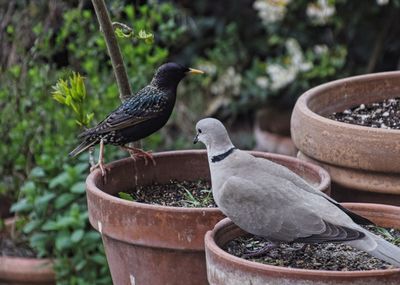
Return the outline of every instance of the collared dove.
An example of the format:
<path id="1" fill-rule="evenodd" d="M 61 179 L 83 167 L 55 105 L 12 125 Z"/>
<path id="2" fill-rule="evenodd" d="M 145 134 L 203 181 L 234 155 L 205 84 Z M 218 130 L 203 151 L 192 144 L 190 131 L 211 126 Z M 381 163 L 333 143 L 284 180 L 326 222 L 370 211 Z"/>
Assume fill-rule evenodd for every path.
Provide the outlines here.
<path id="1" fill-rule="evenodd" d="M 368 220 L 340 206 L 335 200 L 315 189 L 299 176 L 285 167 L 265 159 L 255 157 L 234 147 L 225 128 L 221 122 L 212 118 L 206 118 L 198 122 L 196 126 L 197 134 L 193 142 L 200 141 L 206 145 L 211 175 L 212 190 L 215 201 L 221 211 L 238 226 L 249 233 L 263 237 L 273 242 L 302 242 L 307 243 L 340 242 L 366 252 L 395 266 L 400 267 L 400 248 L 375 235 L 363 228 L 358 224 L 369 224 Z"/>

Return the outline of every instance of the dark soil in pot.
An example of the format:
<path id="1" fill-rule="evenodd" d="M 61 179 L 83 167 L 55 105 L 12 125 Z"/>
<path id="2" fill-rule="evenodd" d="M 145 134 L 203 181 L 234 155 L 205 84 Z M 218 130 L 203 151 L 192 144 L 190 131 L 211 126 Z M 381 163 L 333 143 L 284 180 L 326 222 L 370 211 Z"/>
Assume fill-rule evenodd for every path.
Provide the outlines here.
<path id="1" fill-rule="evenodd" d="M 398 98 L 388 99 L 383 101 L 369 104 L 362 104 L 353 108 L 344 110 L 343 112 L 336 112 L 327 117 L 329 118 L 338 121 L 346 123 L 376 128 L 393 129 L 400 129 L 400 97 Z"/>
<path id="2" fill-rule="evenodd" d="M 213 208 L 217 207 L 213 199 L 210 182 L 206 180 L 190 181 L 182 181 L 172 180 L 168 183 L 164 184 L 155 183 L 148 185 L 141 185 L 130 191 L 117 193 L 119 197 L 127 200 L 131 200 L 136 202 L 157 205 L 177 207 L 200 208 Z"/>
<path id="3" fill-rule="evenodd" d="M 291 244 L 283 243 L 278 247 L 261 256 L 247 257 L 245 255 L 263 248 L 269 242 L 260 237 L 249 235 L 248 236 L 238 237 L 226 244 L 224 250 L 233 255 L 248 260 L 265 264 L 303 269 L 338 271 L 349 271 L 387 269 L 395 267 L 364 252 L 358 250 L 344 244 L 327 243 L 306 245 L 302 243 L 297 243 Z M 400 230 L 389 228 L 385 228 L 366 226 L 367 229 L 395 244 L 400 244 Z"/>
<path id="4" fill-rule="evenodd" d="M 0 256 L 24 257 L 36 258 L 36 254 L 25 242 L 16 240 L 4 235 L 5 236 L 0 236 Z"/>

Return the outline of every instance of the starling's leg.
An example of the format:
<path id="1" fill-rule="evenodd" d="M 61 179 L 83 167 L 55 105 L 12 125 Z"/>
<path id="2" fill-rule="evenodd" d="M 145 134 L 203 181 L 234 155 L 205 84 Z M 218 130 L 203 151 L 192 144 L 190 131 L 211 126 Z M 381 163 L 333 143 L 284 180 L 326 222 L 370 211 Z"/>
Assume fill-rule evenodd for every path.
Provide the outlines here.
<path id="1" fill-rule="evenodd" d="M 100 142 L 100 147 L 99 156 L 97 164 L 93 166 L 90 168 L 90 172 L 94 171 L 95 169 L 99 167 L 101 171 L 103 177 L 104 177 L 106 173 L 106 169 L 104 165 L 104 142 L 102 138 Z"/>
<path id="2" fill-rule="evenodd" d="M 271 250 L 278 247 L 279 245 L 275 243 L 271 242 L 270 242 L 262 248 L 258 250 L 243 254 L 242 257 L 243 258 L 253 258 L 262 256 L 269 252 Z"/>
<path id="3" fill-rule="evenodd" d="M 142 149 L 125 146 L 121 146 L 121 148 L 129 152 L 133 158 L 132 154 L 137 157 L 143 157 L 145 160 L 145 165 L 149 164 L 147 159 L 150 159 L 155 167 L 156 163 L 151 153 L 149 152 L 143 151 Z"/>

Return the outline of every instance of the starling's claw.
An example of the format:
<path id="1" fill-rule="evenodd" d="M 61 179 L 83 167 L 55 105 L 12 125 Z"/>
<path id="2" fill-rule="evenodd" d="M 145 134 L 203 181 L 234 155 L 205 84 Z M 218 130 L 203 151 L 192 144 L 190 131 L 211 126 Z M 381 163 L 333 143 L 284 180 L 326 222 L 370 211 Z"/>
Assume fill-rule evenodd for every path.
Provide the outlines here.
<path id="1" fill-rule="evenodd" d="M 97 164 L 93 165 L 90 169 L 90 172 L 94 171 L 95 169 L 100 168 L 101 172 L 103 177 L 105 177 L 106 173 L 108 169 L 105 167 L 104 160 L 104 142 L 102 138 L 100 141 L 100 145 L 99 156 Z"/>
<path id="2" fill-rule="evenodd" d="M 138 148 L 129 147 L 125 146 L 122 146 L 121 148 L 129 152 L 132 158 L 134 159 L 137 157 L 143 157 L 145 161 L 145 164 L 147 167 L 148 163 L 148 159 L 150 159 L 155 167 L 156 165 L 156 163 L 150 151 L 148 152 Z"/>
<path id="3" fill-rule="evenodd" d="M 110 170 L 106 167 L 105 167 L 104 163 L 97 163 L 97 164 L 93 166 L 90 168 L 90 172 L 92 172 L 98 168 L 100 168 L 103 178 L 107 173 L 108 170 Z"/>

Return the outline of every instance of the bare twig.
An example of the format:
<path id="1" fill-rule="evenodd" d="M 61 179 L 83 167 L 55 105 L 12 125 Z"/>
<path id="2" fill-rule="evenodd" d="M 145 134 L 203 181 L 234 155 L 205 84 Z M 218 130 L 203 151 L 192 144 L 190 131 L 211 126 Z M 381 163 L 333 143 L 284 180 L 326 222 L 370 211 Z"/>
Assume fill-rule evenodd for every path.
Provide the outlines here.
<path id="1" fill-rule="evenodd" d="M 114 32 L 114 28 L 112 23 L 106 6 L 104 0 L 92 0 L 92 1 L 100 27 L 100 29 L 104 34 L 105 39 L 107 47 L 111 60 L 116 79 L 120 94 L 120 98 L 123 103 L 126 100 L 132 95 L 132 91 L 130 86 L 129 81 L 125 67 L 120 49 Z M 133 144 L 136 148 L 141 148 L 141 142 L 138 141 Z M 125 26 L 129 28 L 126 24 Z"/>
<path id="2" fill-rule="evenodd" d="M 123 103 L 127 99 L 132 95 L 132 91 L 129 82 L 125 67 L 119 46 L 115 35 L 113 26 L 105 4 L 104 0 L 92 0 L 93 5 L 100 25 L 100 28 L 104 35 L 108 51 L 110 56 L 116 79 L 120 94 L 120 98 Z"/>
<path id="3" fill-rule="evenodd" d="M 112 22 L 112 25 L 114 29 L 119 28 L 124 30 L 130 33 L 133 32 L 133 29 L 127 25 L 123 23 L 117 22 Z"/>

